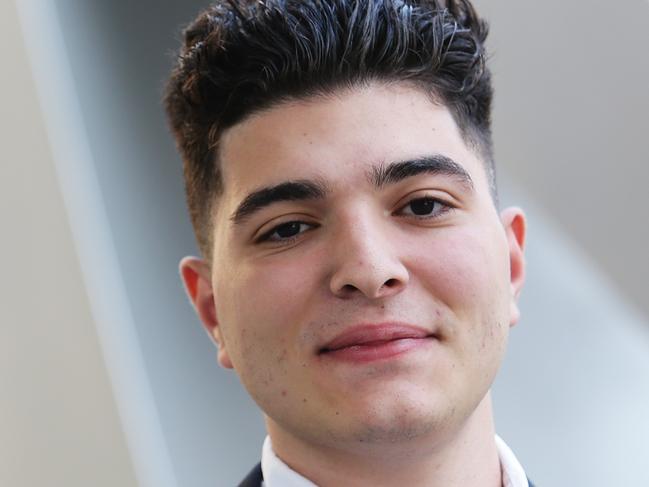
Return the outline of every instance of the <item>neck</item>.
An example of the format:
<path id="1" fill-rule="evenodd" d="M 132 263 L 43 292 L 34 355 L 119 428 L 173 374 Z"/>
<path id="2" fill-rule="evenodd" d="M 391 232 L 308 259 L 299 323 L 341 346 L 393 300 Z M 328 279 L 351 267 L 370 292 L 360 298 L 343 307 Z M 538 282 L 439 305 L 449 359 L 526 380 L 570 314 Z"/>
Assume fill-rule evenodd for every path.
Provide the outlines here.
<path id="1" fill-rule="evenodd" d="M 381 445 L 370 448 L 340 449 L 307 443 L 279 428 L 277 424 L 267 417 L 267 425 L 274 451 L 278 457 L 294 470 L 321 487 L 344 485 L 351 487 L 371 485 L 380 486 L 395 486 L 457 487 L 469 485 L 479 487 L 502 487 L 502 475 L 496 446 L 491 401 L 489 392 L 473 413 L 460 428 L 444 440 L 429 437 L 413 439 L 405 443 Z"/>

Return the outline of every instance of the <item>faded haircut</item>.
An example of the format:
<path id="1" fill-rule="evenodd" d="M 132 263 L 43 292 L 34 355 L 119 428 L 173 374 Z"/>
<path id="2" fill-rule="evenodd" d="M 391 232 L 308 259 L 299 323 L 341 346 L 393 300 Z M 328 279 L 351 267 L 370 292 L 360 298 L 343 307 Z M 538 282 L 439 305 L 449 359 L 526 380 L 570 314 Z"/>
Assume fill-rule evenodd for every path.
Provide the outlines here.
<path id="1" fill-rule="evenodd" d="M 212 209 L 223 189 L 218 153 L 221 134 L 250 115 L 284 102 L 326 95 L 374 82 L 407 82 L 424 91 L 433 101 L 449 109 L 465 141 L 484 161 L 494 203 L 497 199 L 491 130 L 491 104 L 493 94 L 484 45 L 489 29 L 468 0 L 254 0 L 223 0 L 204 10 L 184 31 L 184 41 L 166 87 L 164 101 L 171 129 L 183 159 L 186 198 L 200 250 L 206 259 L 211 260 Z"/>

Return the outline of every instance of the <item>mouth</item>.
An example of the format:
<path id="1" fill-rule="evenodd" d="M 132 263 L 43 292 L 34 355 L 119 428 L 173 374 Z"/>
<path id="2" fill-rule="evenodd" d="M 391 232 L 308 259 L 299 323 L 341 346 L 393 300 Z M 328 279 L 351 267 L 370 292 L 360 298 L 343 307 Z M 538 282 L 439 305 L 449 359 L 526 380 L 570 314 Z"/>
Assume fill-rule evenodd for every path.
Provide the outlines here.
<path id="1" fill-rule="evenodd" d="M 387 359 L 428 346 L 437 338 L 435 334 L 428 330 L 415 326 L 403 324 L 385 323 L 381 324 L 369 324 L 354 326 L 340 334 L 319 349 L 318 356 L 349 362 L 367 362 Z"/>

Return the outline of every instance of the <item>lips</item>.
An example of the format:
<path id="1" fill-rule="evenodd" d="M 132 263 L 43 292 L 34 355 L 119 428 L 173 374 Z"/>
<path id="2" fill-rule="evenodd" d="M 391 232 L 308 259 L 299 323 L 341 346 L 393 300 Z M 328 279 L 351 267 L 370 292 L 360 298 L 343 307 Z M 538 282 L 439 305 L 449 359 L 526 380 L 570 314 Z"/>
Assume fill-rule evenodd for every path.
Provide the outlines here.
<path id="1" fill-rule="evenodd" d="M 422 328 L 410 325 L 387 323 L 381 324 L 359 325 L 344 331 L 320 349 L 319 354 L 330 357 L 351 361 L 365 362 L 393 357 L 427 344 L 435 337 L 433 333 Z"/>

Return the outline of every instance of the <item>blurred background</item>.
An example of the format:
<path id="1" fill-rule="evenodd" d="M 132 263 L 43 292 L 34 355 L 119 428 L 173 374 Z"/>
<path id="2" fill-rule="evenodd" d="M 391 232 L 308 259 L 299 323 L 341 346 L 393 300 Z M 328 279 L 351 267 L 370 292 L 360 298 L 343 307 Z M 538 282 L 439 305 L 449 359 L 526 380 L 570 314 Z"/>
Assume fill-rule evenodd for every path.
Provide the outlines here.
<path id="1" fill-rule="evenodd" d="M 177 263 L 183 255 L 197 253 L 184 203 L 180 161 L 166 128 L 159 97 L 180 39 L 180 29 L 207 3 L 199 1 L 0 0 L 0 142 L 0 204 L 3 277 L 0 281 L 0 486 L 234 486 L 259 459 L 264 431 L 261 416 L 233 374 L 217 367 L 215 352 L 187 302 L 178 277 Z M 649 486 L 649 259 L 649 54 L 649 3 L 645 0 L 508 1 L 479 0 L 476 7 L 491 21 L 490 49 L 497 93 L 494 118 L 499 177 L 504 204 L 521 204 L 529 215 L 528 280 L 522 298 L 523 319 L 512 332 L 509 351 L 494 389 L 497 427 L 538 486 Z"/>

